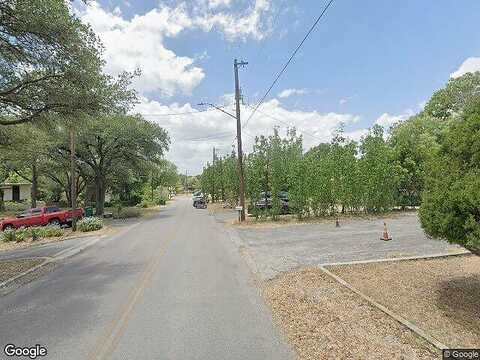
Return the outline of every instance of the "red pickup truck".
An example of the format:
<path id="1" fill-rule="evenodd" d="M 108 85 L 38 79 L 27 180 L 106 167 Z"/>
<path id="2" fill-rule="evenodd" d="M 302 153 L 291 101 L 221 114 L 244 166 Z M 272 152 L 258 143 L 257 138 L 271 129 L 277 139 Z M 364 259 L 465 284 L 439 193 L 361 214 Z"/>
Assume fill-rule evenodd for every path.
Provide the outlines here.
<path id="1" fill-rule="evenodd" d="M 52 225 L 59 225 L 71 223 L 73 216 L 72 210 L 62 210 L 56 206 L 48 206 L 45 207 L 30 209 L 14 217 L 0 220 L 0 229 L 2 230 L 26 227 Z M 75 214 L 77 218 L 83 217 L 84 213 L 83 209 L 75 209 Z"/>

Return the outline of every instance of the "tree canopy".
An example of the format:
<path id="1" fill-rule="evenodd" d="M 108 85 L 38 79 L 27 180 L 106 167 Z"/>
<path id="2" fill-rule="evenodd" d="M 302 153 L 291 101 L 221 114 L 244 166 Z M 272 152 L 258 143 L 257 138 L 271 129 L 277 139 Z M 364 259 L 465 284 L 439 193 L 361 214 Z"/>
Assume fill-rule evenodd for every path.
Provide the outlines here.
<path id="1" fill-rule="evenodd" d="M 12 125 L 45 118 L 52 114 L 68 114 L 110 112 L 116 109 L 123 112 L 135 101 L 135 92 L 128 88 L 132 74 L 123 73 L 117 80 L 101 72 L 104 63 L 101 57 L 101 45 L 94 32 L 71 13 L 68 2 L 61 0 L 4 0 L 0 5 L 0 125 Z"/>

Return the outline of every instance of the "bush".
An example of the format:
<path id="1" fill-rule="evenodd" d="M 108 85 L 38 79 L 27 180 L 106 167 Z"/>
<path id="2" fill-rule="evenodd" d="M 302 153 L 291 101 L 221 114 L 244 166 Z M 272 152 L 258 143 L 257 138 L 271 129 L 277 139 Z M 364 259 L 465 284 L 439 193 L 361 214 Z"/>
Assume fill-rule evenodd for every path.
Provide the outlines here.
<path id="1" fill-rule="evenodd" d="M 480 214 L 479 210 L 480 196 L 480 163 L 479 159 L 480 137 L 480 100 L 469 105 L 461 116 L 451 123 L 442 135 L 439 151 L 434 155 L 427 168 L 425 188 L 419 213 L 422 226 L 427 234 L 433 237 L 442 238 L 465 247 L 475 253 L 480 253 Z"/>
<path id="2" fill-rule="evenodd" d="M 32 231 L 37 233 L 38 237 L 46 238 L 55 237 L 59 237 L 63 235 L 64 235 L 64 230 L 59 226 L 51 225 L 49 225 L 44 227 L 30 228 L 31 230 Z M 32 236 L 33 238 L 33 234 L 32 232 Z"/>
<path id="3" fill-rule="evenodd" d="M 147 200 L 142 200 L 142 202 L 136 206 L 143 208 L 147 208 L 155 206 L 156 205 L 152 202 Z"/>
<path id="4" fill-rule="evenodd" d="M 2 241 L 7 242 L 16 241 L 16 230 L 6 230 L 4 231 L 3 232 L 1 238 Z"/>
<path id="5" fill-rule="evenodd" d="M 22 212 L 30 208 L 29 204 L 26 202 L 20 202 L 6 201 L 5 204 L 5 211 L 7 212 L 11 212 L 15 213 Z"/>
<path id="6" fill-rule="evenodd" d="M 140 217 L 141 215 L 141 213 L 139 209 L 131 207 L 132 208 L 124 208 L 114 213 L 114 218 L 118 219 L 122 219 Z"/>
<path id="7" fill-rule="evenodd" d="M 87 232 L 99 230 L 103 228 L 103 220 L 99 218 L 95 217 L 89 217 L 87 218 L 81 219 L 77 224 L 78 229 L 82 232 Z"/>
<path id="8" fill-rule="evenodd" d="M 159 196 L 156 202 L 157 202 L 157 205 L 166 205 L 167 200 L 168 200 L 166 196 L 162 195 L 160 196 Z"/>
<path id="9" fill-rule="evenodd" d="M 34 241 L 40 238 L 60 237 L 60 236 L 64 235 L 64 230 L 58 226 L 49 225 L 44 227 L 29 227 L 27 228 L 23 227 L 19 229 L 13 230 L 7 230 L 3 232 L 1 239 L 6 242 L 13 241 L 22 242 L 31 237 Z"/>

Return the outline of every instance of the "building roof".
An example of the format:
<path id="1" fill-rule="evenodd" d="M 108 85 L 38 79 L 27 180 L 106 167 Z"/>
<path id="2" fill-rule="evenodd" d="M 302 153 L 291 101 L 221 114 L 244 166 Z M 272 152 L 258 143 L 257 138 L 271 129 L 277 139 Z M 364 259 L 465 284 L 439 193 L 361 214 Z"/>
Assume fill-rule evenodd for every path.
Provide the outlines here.
<path id="1" fill-rule="evenodd" d="M 16 183 L 10 182 L 3 182 L 5 183 L 0 183 L 0 187 L 9 187 L 17 185 L 17 186 L 28 185 L 32 185 L 31 183 L 27 182 L 14 182 Z"/>

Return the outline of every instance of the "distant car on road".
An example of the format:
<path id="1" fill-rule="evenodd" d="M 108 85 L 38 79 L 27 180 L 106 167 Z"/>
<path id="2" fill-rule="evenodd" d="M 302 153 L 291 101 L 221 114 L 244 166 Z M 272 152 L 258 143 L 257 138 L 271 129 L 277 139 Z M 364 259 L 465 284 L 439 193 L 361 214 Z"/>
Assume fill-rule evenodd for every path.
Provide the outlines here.
<path id="1" fill-rule="evenodd" d="M 56 206 L 48 206 L 44 207 L 30 209 L 14 217 L 2 219 L 0 222 L 0 230 L 14 229 L 22 227 L 27 227 L 51 225 L 59 225 L 72 223 L 73 215 L 74 213 L 77 218 L 82 218 L 84 214 L 84 209 L 79 208 L 72 212 L 72 210 L 62 210 Z"/>
<path id="2" fill-rule="evenodd" d="M 193 198 L 192 196 L 193 203 L 193 207 L 196 207 L 196 203 L 200 201 L 201 201 L 205 202 L 205 198 L 203 193 L 201 191 L 197 191 L 193 193 Z"/>

